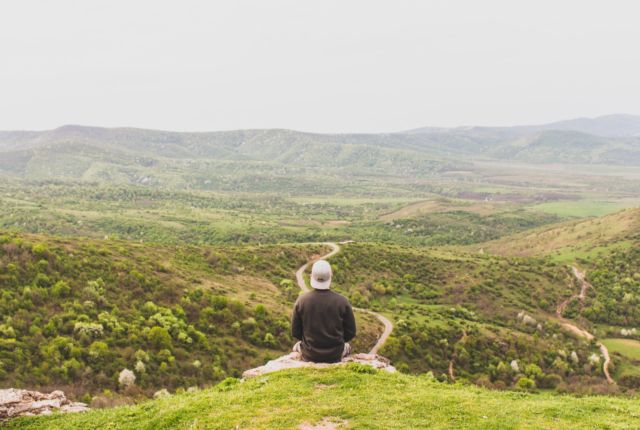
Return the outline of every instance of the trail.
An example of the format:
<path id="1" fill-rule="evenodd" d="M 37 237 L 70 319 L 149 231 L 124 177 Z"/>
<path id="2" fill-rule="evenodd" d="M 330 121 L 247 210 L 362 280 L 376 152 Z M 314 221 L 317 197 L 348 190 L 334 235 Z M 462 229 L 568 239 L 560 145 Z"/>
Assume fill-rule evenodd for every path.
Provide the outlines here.
<path id="1" fill-rule="evenodd" d="M 574 275 L 581 285 L 580 293 L 570 297 L 558 305 L 556 309 L 556 315 L 560 321 L 561 326 L 575 335 L 586 339 L 590 341 L 596 337 L 586 330 L 577 326 L 571 321 L 562 316 L 563 313 L 568 304 L 575 300 L 583 301 L 585 297 L 588 289 L 593 287 L 586 279 L 586 273 L 581 271 L 573 265 L 572 270 Z M 614 383 L 614 381 L 610 375 L 609 366 L 611 361 L 608 349 L 604 344 L 598 342 L 597 344 L 604 358 L 603 369 L 604 374 L 608 383 Z"/>
<path id="2" fill-rule="evenodd" d="M 354 310 L 361 312 L 370 314 L 376 317 L 384 326 L 384 330 L 382 334 L 378 339 L 376 343 L 369 352 L 369 354 L 376 354 L 386 341 L 393 330 L 393 324 L 389 319 L 378 313 L 368 309 L 354 307 Z M 321 243 L 328 246 L 333 249 L 328 253 L 314 260 L 310 260 L 299 268 L 296 272 L 296 280 L 298 285 L 303 292 L 311 291 L 306 284 L 304 277 L 304 273 L 310 264 L 320 259 L 327 259 L 339 253 L 341 249 L 338 244 L 331 242 Z"/>

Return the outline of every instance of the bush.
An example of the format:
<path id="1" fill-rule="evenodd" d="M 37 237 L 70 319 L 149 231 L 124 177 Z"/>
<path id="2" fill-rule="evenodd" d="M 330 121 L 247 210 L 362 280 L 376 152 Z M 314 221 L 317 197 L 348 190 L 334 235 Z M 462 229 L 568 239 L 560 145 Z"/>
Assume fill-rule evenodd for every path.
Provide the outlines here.
<path id="1" fill-rule="evenodd" d="M 529 378 L 525 377 L 520 377 L 516 383 L 516 388 L 523 390 L 532 390 L 536 388 L 536 386 L 535 381 Z"/>
<path id="2" fill-rule="evenodd" d="M 39 244 L 34 244 L 31 249 L 32 253 L 37 256 L 40 257 L 46 257 L 48 254 L 48 249 L 46 245 L 42 243 L 37 243 Z"/>
<path id="3" fill-rule="evenodd" d="M 152 328 L 149 332 L 148 339 L 151 345 L 157 349 L 172 349 L 172 341 L 171 337 L 169 333 L 166 328 L 156 326 Z"/>
<path id="4" fill-rule="evenodd" d="M 546 375 L 542 375 L 537 379 L 539 388 L 546 388 L 553 389 L 557 387 L 563 380 L 561 376 L 556 374 L 550 374 Z"/>
<path id="5" fill-rule="evenodd" d="M 69 296 L 71 292 L 71 288 L 70 287 L 65 281 L 61 280 L 54 284 L 52 288 L 52 292 L 55 297 L 63 298 Z"/>
<path id="6" fill-rule="evenodd" d="M 123 369 L 119 374 L 118 381 L 119 385 L 125 389 L 135 384 L 136 378 L 135 374 L 131 370 L 127 369 Z"/>

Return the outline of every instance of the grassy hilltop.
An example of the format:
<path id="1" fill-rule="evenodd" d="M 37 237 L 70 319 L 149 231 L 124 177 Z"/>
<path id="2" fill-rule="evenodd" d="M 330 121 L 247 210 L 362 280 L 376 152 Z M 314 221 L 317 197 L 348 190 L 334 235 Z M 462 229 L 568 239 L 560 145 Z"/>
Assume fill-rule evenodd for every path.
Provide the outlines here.
<path id="1" fill-rule="evenodd" d="M 474 387 L 439 383 L 429 378 L 396 374 L 364 372 L 361 367 L 354 366 L 344 369 L 284 371 L 240 383 L 229 379 L 213 389 L 181 394 L 132 406 L 106 410 L 97 410 L 77 415 L 58 415 L 19 419 L 9 422 L 7 429 L 41 430 L 73 429 L 298 429 L 301 425 L 331 422 L 342 425 L 335 428 L 366 429 L 414 429 L 418 428 L 449 429 L 467 428 L 480 429 L 636 429 L 640 413 L 640 405 L 634 399 L 565 396 L 516 392 L 498 392 Z"/>

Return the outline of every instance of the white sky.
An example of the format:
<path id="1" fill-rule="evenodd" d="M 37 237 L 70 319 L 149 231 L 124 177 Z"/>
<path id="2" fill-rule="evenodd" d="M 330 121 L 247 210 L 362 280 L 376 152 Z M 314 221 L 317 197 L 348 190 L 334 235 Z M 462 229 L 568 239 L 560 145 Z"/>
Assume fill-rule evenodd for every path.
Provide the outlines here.
<path id="1" fill-rule="evenodd" d="M 321 132 L 394 131 L 428 125 L 513 125 L 622 112 L 640 115 L 640 0 L 601 0 L 447 0 L 443 1 L 305 0 L 153 1 L 134 0 L 3 0 L 0 4 L 0 129 L 46 129 L 69 123 L 106 126 L 133 126 L 178 130 L 206 130 L 279 127 Z"/>

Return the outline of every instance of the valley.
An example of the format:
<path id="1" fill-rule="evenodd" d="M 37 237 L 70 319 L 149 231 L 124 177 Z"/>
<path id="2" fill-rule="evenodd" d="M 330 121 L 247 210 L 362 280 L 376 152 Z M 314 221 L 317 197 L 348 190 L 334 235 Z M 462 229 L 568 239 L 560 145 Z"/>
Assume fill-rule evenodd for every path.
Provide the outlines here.
<path id="1" fill-rule="evenodd" d="M 640 258 L 636 251 L 640 238 L 640 179 L 633 154 L 616 159 L 617 151 L 635 151 L 635 136 L 621 136 L 610 130 L 587 140 L 582 129 L 565 131 L 460 129 L 375 135 L 320 135 L 279 130 L 187 134 L 127 129 L 70 127 L 39 133 L 0 133 L 0 385 L 41 390 L 62 388 L 71 398 L 99 407 L 137 403 L 164 389 L 173 393 L 215 385 L 291 350 L 290 309 L 304 284 L 309 262 L 325 254 L 334 268 L 334 287 L 356 306 L 359 330 L 354 346 L 357 352 L 373 351 L 389 358 L 401 373 L 426 376 L 442 383 L 474 384 L 488 389 L 630 396 L 640 387 L 640 362 L 635 351 L 640 323 Z M 565 150 L 591 144 L 595 155 L 576 164 L 552 154 L 559 141 Z M 136 384 L 125 389 L 117 381 L 123 368 L 134 371 Z"/>

